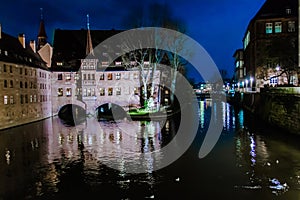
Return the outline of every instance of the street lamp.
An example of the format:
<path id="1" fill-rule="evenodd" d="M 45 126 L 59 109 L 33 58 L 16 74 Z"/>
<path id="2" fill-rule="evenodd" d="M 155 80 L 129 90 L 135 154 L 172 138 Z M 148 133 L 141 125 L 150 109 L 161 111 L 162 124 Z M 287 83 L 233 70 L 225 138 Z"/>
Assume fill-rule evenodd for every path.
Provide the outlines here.
<path id="1" fill-rule="evenodd" d="M 245 80 L 246 84 L 246 90 L 248 87 L 248 79 Z"/>

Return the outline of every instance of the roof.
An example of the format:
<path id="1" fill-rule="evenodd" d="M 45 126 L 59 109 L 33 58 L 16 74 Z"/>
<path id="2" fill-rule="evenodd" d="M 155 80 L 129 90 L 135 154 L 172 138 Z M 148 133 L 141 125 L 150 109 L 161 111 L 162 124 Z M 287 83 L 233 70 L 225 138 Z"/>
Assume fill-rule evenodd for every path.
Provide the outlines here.
<path id="1" fill-rule="evenodd" d="M 41 20 L 40 23 L 38 35 L 38 37 L 43 37 L 47 38 L 47 35 L 45 29 L 44 20 Z"/>
<path id="2" fill-rule="evenodd" d="M 14 37 L 3 32 L 1 33 L 0 46 L 0 52 L 1 50 L 0 56 L 0 60 L 6 62 L 14 63 L 17 64 L 21 64 L 38 68 L 41 68 L 45 70 L 49 70 L 48 69 L 45 64 L 45 63 L 37 53 L 34 53 L 30 46 L 28 44 L 25 49 L 16 37 Z"/>
<path id="3" fill-rule="evenodd" d="M 254 18 L 255 20 L 260 19 L 283 17 L 289 17 L 293 16 L 298 17 L 298 0 L 266 0 L 266 1 L 260 9 L 256 14 Z M 291 14 L 287 14 L 286 11 L 286 9 L 291 9 Z"/>
<path id="4" fill-rule="evenodd" d="M 66 30 L 56 29 L 54 34 L 53 49 L 52 65 L 51 70 L 57 71 L 58 70 L 66 70 L 77 71 L 80 66 L 80 59 L 86 58 L 87 34 L 87 29 L 75 30 Z M 110 37 L 119 33 L 124 30 L 90 30 L 92 41 L 92 46 L 95 47 L 102 42 Z M 64 66 L 57 66 L 57 62 L 62 62 Z"/>

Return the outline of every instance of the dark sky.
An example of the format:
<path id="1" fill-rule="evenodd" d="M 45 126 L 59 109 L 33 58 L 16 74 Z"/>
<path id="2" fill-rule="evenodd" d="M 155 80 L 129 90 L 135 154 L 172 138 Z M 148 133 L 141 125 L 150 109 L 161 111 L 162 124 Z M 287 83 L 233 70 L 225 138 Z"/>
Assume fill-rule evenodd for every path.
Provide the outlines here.
<path id="1" fill-rule="evenodd" d="M 242 47 L 242 39 L 249 22 L 265 1 L 266 0 L 162 0 L 158 1 L 152 0 L 132 0 L 128 1 L 120 0 L 63 0 L 59 1 L 39 0 L 7 0 L 1 2 L 0 9 L 0 21 L 3 31 L 16 37 L 20 33 L 25 33 L 26 40 L 36 39 L 40 18 L 40 8 L 43 8 L 43 14 L 46 27 L 46 31 L 49 37 L 48 41 L 52 44 L 54 30 L 57 28 L 64 29 L 77 29 L 86 28 L 86 14 L 90 14 L 90 29 L 128 29 L 130 25 L 138 20 L 147 20 L 148 12 L 159 14 L 151 4 L 155 2 L 164 6 L 168 11 L 170 18 L 181 21 L 186 28 L 186 34 L 194 39 L 205 48 L 215 62 L 219 69 L 224 69 L 228 71 L 228 75 L 232 76 L 234 68 L 234 60 L 232 56 L 235 50 Z"/>

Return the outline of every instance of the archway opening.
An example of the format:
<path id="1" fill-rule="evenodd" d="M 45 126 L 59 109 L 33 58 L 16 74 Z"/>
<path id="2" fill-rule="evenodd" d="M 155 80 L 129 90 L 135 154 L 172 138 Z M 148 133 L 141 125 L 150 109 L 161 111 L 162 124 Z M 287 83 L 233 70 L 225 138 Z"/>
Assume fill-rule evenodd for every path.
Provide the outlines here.
<path id="1" fill-rule="evenodd" d="M 129 117 L 128 113 L 126 112 L 122 106 L 112 103 L 106 103 L 104 104 L 103 104 L 96 109 L 97 117 L 98 120 L 120 120 Z"/>
<path id="2" fill-rule="evenodd" d="M 79 124 L 85 121 L 86 119 L 86 112 L 84 108 L 75 104 L 67 104 L 63 106 L 59 109 L 58 116 L 62 121 L 65 124 L 73 126 L 77 124 Z"/>

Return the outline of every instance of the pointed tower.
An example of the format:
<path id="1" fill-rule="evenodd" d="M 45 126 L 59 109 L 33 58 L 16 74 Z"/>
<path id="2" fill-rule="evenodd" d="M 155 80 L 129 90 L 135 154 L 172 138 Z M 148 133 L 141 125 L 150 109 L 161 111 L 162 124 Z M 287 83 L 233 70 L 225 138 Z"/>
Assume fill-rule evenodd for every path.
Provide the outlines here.
<path id="1" fill-rule="evenodd" d="M 43 17 L 43 8 L 40 8 L 41 12 L 41 19 L 39 28 L 38 37 L 38 41 L 37 50 L 41 49 L 47 42 L 47 37 L 46 33 L 45 28 Z"/>
<path id="2" fill-rule="evenodd" d="M 87 14 L 87 40 L 86 51 L 86 55 L 90 55 L 88 54 L 94 55 L 92 41 L 90 30 L 89 21 L 89 14 Z"/>

